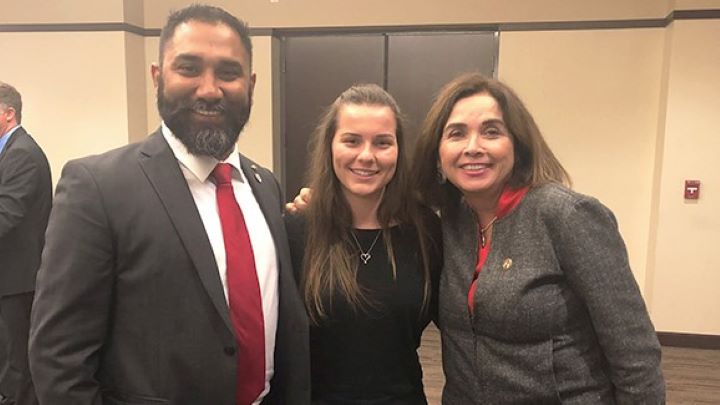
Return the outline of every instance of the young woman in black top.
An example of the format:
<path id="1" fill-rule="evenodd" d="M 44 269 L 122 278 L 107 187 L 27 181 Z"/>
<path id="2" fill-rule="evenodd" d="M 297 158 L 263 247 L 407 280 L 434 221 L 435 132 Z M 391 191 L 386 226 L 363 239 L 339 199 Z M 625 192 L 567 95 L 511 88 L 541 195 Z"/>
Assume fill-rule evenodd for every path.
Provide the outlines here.
<path id="1" fill-rule="evenodd" d="M 426 404 L 417 352 L 422 332 L 436 312 L 437 275 L 441 264 L 440 228 L 438 218 L 429 210 L 421 206 L 408 190 L 409 177 L 402 122 L 396 101 L 377 85 L 356 85 L 343 92 L 328 109 L 315 130 L 309 175 L 313 198 L 304 214 L 286 217 L 294 268 L 311 322 L 311 363 L 313 404 Z"/>

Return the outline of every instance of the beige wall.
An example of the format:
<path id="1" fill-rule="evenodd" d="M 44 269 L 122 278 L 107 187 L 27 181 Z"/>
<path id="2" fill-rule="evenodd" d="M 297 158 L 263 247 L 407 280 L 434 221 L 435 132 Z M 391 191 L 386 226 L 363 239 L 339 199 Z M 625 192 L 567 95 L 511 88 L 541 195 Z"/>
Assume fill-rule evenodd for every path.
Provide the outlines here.
<path id="1" fill-rule="evenodd" d="M 48 156 L 55 182 L 59 177 L 60 169 L 67 160 L 95 153 L 126 144 L 128 140 L 128 94 L 126 85 L 125 34 L 121 33 L 0 33 L 0 41 L 4 55 L 13 55 L 0 61 L 0 79 L 12 84 L 21 92 L 23 99 L 23 125 L 36 139 Z"/>
<path id="2" fill-rule="evenodd" d="M 145 51 L 145 38 L 139 36 L 134 34 L 124 33 L 126 82 L 128 119 L 128 139 L 132 142 L 137 141 L 143 138 L 147 132 L 148 124 L 148 118 L 146 106 L 147 102 L 146 99 L 147 95 L 146 74 L 149 70 L 147 66 Z"/>
<path id="3" fill-rule="evenodd" d="M 553 150 L 572 176 L 575 190 L 597 197 L 615 213 L 628 248 L 632 268 L 640 286 L 645 285 L 652 184 L 648 179 L 652 178 L 655 158 L 655 142 L 658 126 L 659 97 L 664 29 L 636 29 L 631 30 L 552 31 L 544 32 L 509 32 L 500 34 L 499 78 L 514 87 L 535 117 Z"/>
<path id="4" fill-rule="evenodd" d="M 273 28 L 286 27 L 395 25 L 406 24 L 470 24 L 503 22 L 604 20 L 638 18 L 664 18 L 675 3 L 677 8 L 717 8 L 717 0 L 608 0 L 604 1 L 588 0 L 455 0 L 449 1 L 431 0 L 427 1 L 405 0 L 369 0 L 362 2 L 351 2 L 347 0 L 313 0 L 309 2 L 293 0 L 279 0 L 275 3 L 268 0 L 216 0 L 203 2 L 221 6 L 249 21 L 253 26 Z M 162 26 L 169 10 L 183 7 L 192 1 L 186 0 L 27 0 L 3 2 L 3 11 L 0 15 L 0 24 L 75 23 L 92 23 L 125 22 L 140 25 L 143 19 L 147 28 L 158 28 Z"/>
<path id="5" fill-rule="evenodd" d="M 3 0 L 0 15 L 0 24 L 55 24 L 68 23 L 72 24 L 83 23 L 115 23 L 124 21 L 124 0 L 118 0 L 25 0 L 21 1 L 15 0 Z"/>
<path id="6" fill-rule="evenodd" d="M 720 6 L 720 0 L 672 0 L 670 6 L 676 10 L 690 10 L 715 9 Z"/>
<path id="7" fill-rule="evenodd" d="M 656 327 L 660 330 L 695 333 L 720 334 L 720 261 L 717 250 L 720 245 L 720 172 L 718 168 L 718 155 L 720 151 L 719 125 L 717 119 L 720 107 L 720 20 L 676 21 L 669 29 L 668 42 L 669 56 L 666 115 L 662 145 L 664 150 L 659 179 L 657 217 L 654 248 L 652 252 L 654 268 L 652 305 Z M 683 200 L 683 186 L 686 179 L 701 180 L 702 184 L 700 199 L 692 202 Z"/>
<path id="8" fill-rule="evenodd" d="M 123 4 L 123 8 L 124 22 L 135 25 L 139 27 L 144 27 L 144 0 L 122 0 Z"/>
<path id="9" fill-rule="evenodd" d="M 161 121 L 158 112 L 156 104 L 156 90 L 153 83 L 151 74 L 150 65 L 154 63 L 159 63 L 158 59 L 159 39 L 158 37 L 149 37 L 145 39 L 145 62 L 143 66 L 145 73 L 145 87 L 146 95 L 145 100 L 147 116 L 147 126 L 146 131 L 149 133 L 157 129 Z"/>
<path id="10" fill-rule="evenodd" d="M 601 20 L 645 18 L 664 18 L 670 10 L 668 0 L 541 0 L 454 0 L 450 1 L 430 0 L 425 1 L 409 0 L 366 0 L 361 2 L 346 0 L 314 0 L 310 1 L 282 0 L 275 2 L 268 0 L 216 0 L 209 3 L 219 5 L 244 18 L 253 26 L 271 28 L 294 27 L 357 26 L 439 24 L 470 24 L 503 22 Z M 161 27 L 169 9 L 180 8 L 189 2 L 185 0 L 154 0 L 145 2 L 145 22 L 147 27 Z"/>
<path id="11" fill-rule="evenodd" d="M 252 109 L 250 120 L 240 138 L 238 145 L 239 150 L 260 164 L 271 169 L 273 168 L 273 104 L 272 96 L 273 92 L 272 61 L 272 38 L 268 36 L 252 37 L 253 47 L 253 68 L 257 76 Z"/>

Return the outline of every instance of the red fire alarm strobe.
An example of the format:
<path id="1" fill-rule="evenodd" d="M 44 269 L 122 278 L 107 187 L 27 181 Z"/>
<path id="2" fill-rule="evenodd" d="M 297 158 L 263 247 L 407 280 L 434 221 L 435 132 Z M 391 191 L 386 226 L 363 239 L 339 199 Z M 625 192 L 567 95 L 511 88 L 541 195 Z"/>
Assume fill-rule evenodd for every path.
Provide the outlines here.
<path id="1" fill-rule="evenodd" d="M 686 180 L 685 182 L 684 195 L 684 199 L 695 200 L 699 199 L 700 189 L 700 180 Z"/>

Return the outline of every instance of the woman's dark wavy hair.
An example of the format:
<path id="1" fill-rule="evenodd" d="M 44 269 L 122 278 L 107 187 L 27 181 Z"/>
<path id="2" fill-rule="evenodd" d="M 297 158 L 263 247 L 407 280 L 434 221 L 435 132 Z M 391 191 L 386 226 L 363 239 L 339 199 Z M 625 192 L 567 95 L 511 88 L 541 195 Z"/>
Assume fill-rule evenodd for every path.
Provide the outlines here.
<path id="1" fill-rule="evenodd" d="M 503 119 L 511 136 L 515 153 L 514 166 L 508 182 L 511 187 L 533 187 L 545 183 L 554 182 L 571 186 L 571 180 L 569 175 L 549 148 L 532 116 L 515 92 L 508 86 L 501 82 L 478 73 L 469 73 L 458 76 L 442 88 L 434 100 L 426 117 L 415 149 L 413 172 L 415 188 L 420 200 L 448 215 L 459 202 L 462 194 L 458 188 L 449 182 L 440 181 L 441 175 L 439 171 L 439 146 L 445 125 L 455 105 L 460 100 L 481 93 L 487 93 L 496 100 L 502 112 Z"/>

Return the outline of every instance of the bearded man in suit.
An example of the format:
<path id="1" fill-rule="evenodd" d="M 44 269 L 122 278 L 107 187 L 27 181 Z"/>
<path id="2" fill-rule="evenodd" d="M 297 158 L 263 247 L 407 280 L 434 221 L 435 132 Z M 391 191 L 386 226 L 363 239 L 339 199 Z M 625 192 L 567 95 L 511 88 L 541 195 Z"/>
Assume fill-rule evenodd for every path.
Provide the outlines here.
<path id="1" fill-rule="evenodd" d="M 222 9 L 195 4 L 171 14 L 160 38 L 160 64 L 151 66 L 163 126 L 144 141 L 102 154 L 69 162 L 62 171 L 50 220 L 42 265 L 38 277 L 30 340 L 30 366 L 41 404 L 187 404 L 244 405 L 264 403 L 309 404 L 308 323 L 293 278 L 283 221 L 281 189 L 271 173 L 233 150 L 237 139 L 249 116 L 256 75 L 251 71 L 252 49 L 247 26 Z"/>

